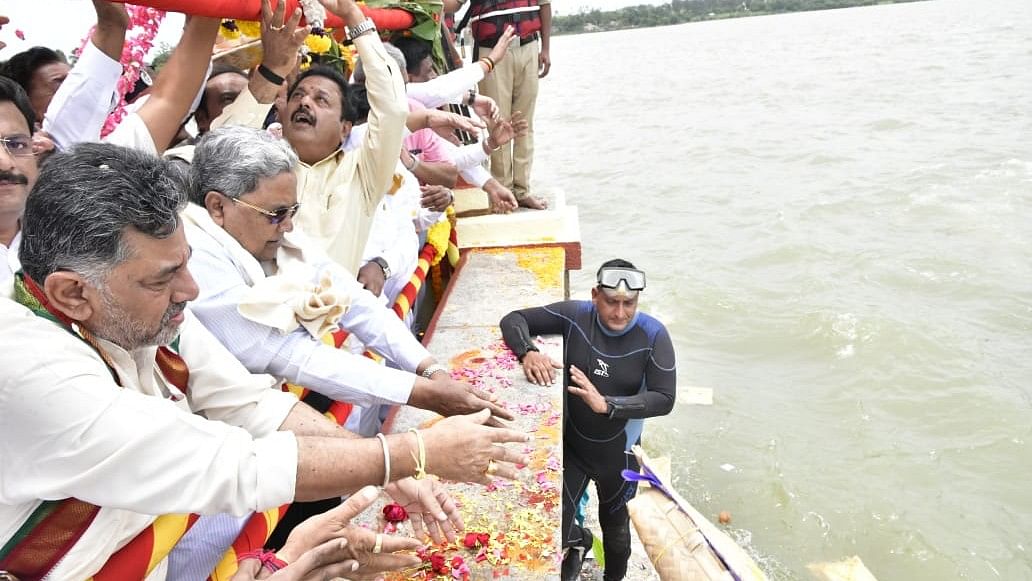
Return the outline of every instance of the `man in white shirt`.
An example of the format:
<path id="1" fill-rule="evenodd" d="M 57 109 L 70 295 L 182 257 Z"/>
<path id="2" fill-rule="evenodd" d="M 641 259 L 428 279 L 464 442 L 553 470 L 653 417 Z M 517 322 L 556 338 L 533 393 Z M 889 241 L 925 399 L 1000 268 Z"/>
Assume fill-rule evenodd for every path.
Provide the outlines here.
<path id="1" fill-rule="evenodd" d="M 8 281 L 19 268 L 18 251 L 21 238 L 21 221 L 27 195 L 35 182 L 38 173 L 37 160 L 33 151 L 32 136 L 35 124 L 34 112 L 23 89 L 11 79 L 0 76 L 0 152 L 0 285 Z"/>
<path id="2" fill-rule="evenodd" d="M 439 76 L 433 69 L 428 46 L 422 41 L 412 38 L 400 38 L 395 41 L 410 52 L 391 45 L 387 45 L 389 55 L 396 60 L 404 72 L 403 76 L 411 110 L 425 107 L 432 109 L 448 104 L 467 104 L 491 127 L 492 136 L 476 144 L 471 144 L 460 148 L 443 138 L 435 138 L 434 149 L 441 149 L 442 157 L 454 164 L 465 181 L 487 192 L 491 211 L 495 213 L 509 213 L 517 207 L 517 201 L 511 191 L 491 176 L 482 164 L 488 160 L 492 152 L 505 144 L 510 138 L 503 140 L 493 135 L 500 122 L 498 107 L 492 98 L 475 93 L 476 83 L 484 78 L 489 69 L 484 61 L 469 64 Z M 497 63 L 505 58 L 507 46 L 517 39 L 512 31 L 507 31 L 491 55 Z M 414 168 L 425 167 L 418 162 L 428 160 L 426 150 L 417 156 L 403 150 L 402 160 Z M 364 82 L 364 69 L 359 59 L 354 75 L 356 82 Z M 419 174 L 420 179 L 426 181 L 427 176 Z M 515 114 L 510 121 L 516 122 L 517 118 Z M 406 141 L 412 140 L 408 135 Z"/>
<path id="3" fill-rule="evenodd" d="M 380 404 L 408 404 L 445 415 L 471 413 L 488 407 L 498 418 L 513 419 L 508 412 L 465 383 L 452 380 L 447 368 L 437 363 L 402 322 L 346 270 L 330 260 L 300 232 L 295 232 L 292 217 L 299 210 L 294 170 L 298 160 L 287 143 L 262 130 L 240 127 L 226 127 L 209 132 L 197 145 L 190 171 L 190 205 L 184 213 L 187 237 L 193 251 L 189 265 L 201 288 L 192 309 L 201 321 L 252 373 L 269 373 L 337 400 L 375 409 Z M 325 335 L 340 328 L 352 333 L 369 348 L 396 364 L 401 369 L 392 369 L 322 342 Z M 349 421 L 349 427 L 366 435 L 374 435 L 379 423 L 363 417 L 361 430 Z"/>
<path id="4" fill-rule="evenodd" d="M 183 122 L 203 95 L 205 76 L 220 23 L 220 19 L 193 16 L 188 21 L 174 51 L 147 95 L 141 97 L 130 106 L 119 123 L 103 140 L 107 142 L 157 154 L 165 151 L 177 134 Z M 108 37 L 117 36 L 110 32 L 99 41 L 102 20 L 98 20 L 98 29 L 67 77 L 61 84 L 48 107 L 43 125 L 59 149 L 69 148 L 77 143 L 100 141 L 103 127 L 114 105 L 110 97 L 123 72 L 118 59 L 121 53 L 121 41 L 116 53 L 100 48 L 113 42 Z M 109 3 L 97 0 L 98 7 Z M 118 5 L 123 14 L 126 8 Z"/>
<path id="5" fill-rule="evenodd" d="M 401 503 L 413 503 L 423 522 L 452 536 L 462 520 L 432 479 L 408 480 L 428 469 L 445 479 L 489 482 L 488 474 L 511 478 L 524 455 L 492 444 L 528 440 L 524 434 L 480 425 L 490 414 L 445 419 L 429 429 L 372 440 L 358 439 L 275 387 L 272 377 L 249 374 L 184 308 L 198 290 L 186 266 L 190 253 L 178 215 L 185 201 L 169 161 L 109 144 L 84 144 L 54 156 L 40 174 L 25 207 L 21 256 L 24 271 L 2 293 L 18 302 L 0 299 L 0 407 L 5 411 L 0 436 L 0 568 L 22 578 L 85 579 L 97 574 L 112 555 L 163 515 L 171 513 L 240 514 L 268 509 L 295 500 L 312 500 L 348 494 L 366 484 L 389 483 L 388 491 Z M 25 558 L 25 525 L 38 538 L 78 538 L 72 546 Z M 83 507 L 71 524 L 36 518 L 53 503 Z M 116 571 L 113 578 L 165 579 L 164 558 L 152 571 Z"/>

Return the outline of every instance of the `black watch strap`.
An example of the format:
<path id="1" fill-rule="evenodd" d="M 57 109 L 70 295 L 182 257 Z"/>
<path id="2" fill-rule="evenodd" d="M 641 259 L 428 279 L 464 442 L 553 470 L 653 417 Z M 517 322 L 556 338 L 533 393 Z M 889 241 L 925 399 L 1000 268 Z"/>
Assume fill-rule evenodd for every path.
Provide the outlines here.
<path id="1" fill-rule="evenodd" d="M 263 64 L 259 64 L 257 68 L 257 72 L 270 83 L 281 86 L 285 82 L 285 78 L 280 76 L 267 67 Z"/>
<path id="2" fill-rule="evenodd" d="M 532 351 L 535 352 L 539 352 L 538 348 L 532 344 L 524 345 L 524 350 L 522 354 L 517 357 L 518 362 L 522 363 L 527 354 Z"/>

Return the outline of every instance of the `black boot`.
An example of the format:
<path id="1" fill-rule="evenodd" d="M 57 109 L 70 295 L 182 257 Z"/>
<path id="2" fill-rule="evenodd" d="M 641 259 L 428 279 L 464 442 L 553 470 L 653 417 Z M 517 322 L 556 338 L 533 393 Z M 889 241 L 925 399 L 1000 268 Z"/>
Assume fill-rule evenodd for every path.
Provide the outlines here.
<path id="1" fill-rule="evenodd" d="M 583 535 L 580 543 L 569 547 L 567 554 L 562 563 L 561 576 L 562 581 L 578 581 L 583 562 L 586 552 L 591 550 L 593 545 L 593 536 L 590 530 L 582 527 Z"/>

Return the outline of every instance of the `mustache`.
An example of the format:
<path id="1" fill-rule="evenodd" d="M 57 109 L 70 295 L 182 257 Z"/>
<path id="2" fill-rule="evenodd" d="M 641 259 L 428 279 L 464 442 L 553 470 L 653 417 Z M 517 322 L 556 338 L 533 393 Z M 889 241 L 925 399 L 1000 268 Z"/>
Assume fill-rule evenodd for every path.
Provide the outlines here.
<path id="1" fill-rule="evenodd" d="M 0 170 L 0 182 L 11 182 L 16 184 L 27 185 L 28 183 L 28 179 L 25 175 L 6 170 Z"/>
<path id="2" fill-rule="evenodd" d="M 308 107 L 304 105 L 300 105 L 294 112 L 291 116 L 292 121 L 296 119 L 299 115 L 303 115 L 310 119 L 314 122 L 315 116 Z"/>
<path id="3" fill-rule="evenodd" d="M 173 303 L 167 310 L 163 317 L 162 321 L 162 325 L 166 325 L 172 318 L 178 315 L 184 311 L 187 305 L 187 302 Z"/>

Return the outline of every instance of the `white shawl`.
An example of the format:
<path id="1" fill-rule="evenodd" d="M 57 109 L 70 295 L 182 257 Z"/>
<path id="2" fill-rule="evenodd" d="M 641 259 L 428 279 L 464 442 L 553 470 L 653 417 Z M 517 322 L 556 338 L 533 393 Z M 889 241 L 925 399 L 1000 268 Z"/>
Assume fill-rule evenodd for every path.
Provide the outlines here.
<path id="1" fill-rule="evenodd" d="M 275 261 L 275 275 L 266 275 L 261 263 L 238 243 L 230 234 L 212 220 L 205 207 L 190 203 L 182 213 L 185 223 L 195 226 L 215 239 L 230 255 L 233 262 L 251 289 L 239 303 L 238 312 L 247 319 L 277 329 L 286 335 L 301 326 L 316 340 L 336 329 L 340 320 L 350 307 L 350 297 L 347 292 L 334 288 L 329 272 L 323 272 L 318 278 L 318 285 L 307 282 L 317 279 L 315 268 L 305 262 L 304 236 L 285 233 Z"/>

